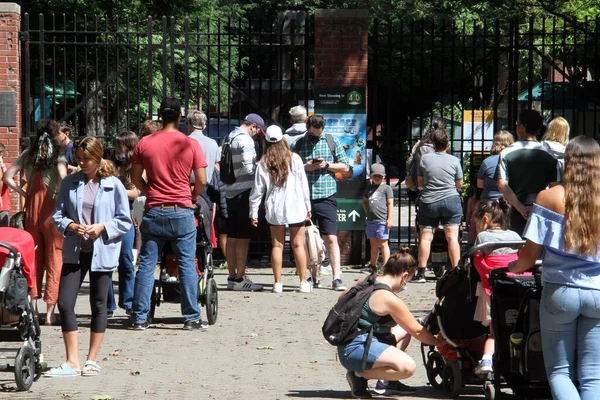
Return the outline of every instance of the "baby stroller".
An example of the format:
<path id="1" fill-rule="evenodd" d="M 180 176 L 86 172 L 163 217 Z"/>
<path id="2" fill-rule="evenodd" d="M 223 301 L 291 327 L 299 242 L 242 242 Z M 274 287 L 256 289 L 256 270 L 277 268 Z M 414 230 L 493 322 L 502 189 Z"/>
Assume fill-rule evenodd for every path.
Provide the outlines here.
<path id="1" fill-rule="evenodd" d="M 211 227 L 212 213 L 204 199 L 200 197 L 198 201 L 201 207 L 196 207 L 195 214 L 198 222 L 197 233 L 196 260 L 196 269 L 198 277 L 198 301 L 206 310 L 207 321 L 211 325 L 216 324 L 218 311 L 218 299 L 217 284 L 214 279 L 213 262 L 213 246 L 211 242 Z M 164 248 L 160 260 L 160 278 L 155 280 L 151 302 L 149 318 L 154 318 L 156 308 L 163 302 L 180 303 L 180 294 L 177 263 L 175 257 L 172 253 L 171 247 L 168 242 Z"/>
<path id="2" fill-rule="evenodd" d="M 40 338 L 41 330 L 27 290 L 32 286 L 35 268 L 34 264 L 35 256 L 33 239 L 30 234 L 22 230 L 14 228 L 0 228 L 0 340 L 4 342 L 20 343 L 19 347 L 0 347 L 1 360 L 14 360 L 14 366 L 8 363 L 0 363 L 0 371 L 13 372 L 18 389 L 24 391 L 29 390 L 34 381 L 38 379 L 46 368 L 46 364 L 42 362 L 42 347 Z"/>
<path id="3" fill-rule="evenodd" d="M 421 349 L 422 357 L 430 384 L 435 388 L 443 391 L 450 397 L 457 397 L 464 385 L 479 385 L 487 391 L 489 387 L 493 388 L 491 377 L 476 375 L 475 369 L 483 354 L 483 350 L 489 329 L 473 319 L 477 303 L 476 290 L 480 277 L 473 263 L 474 255 L 479 251 L 505 247 L 520 248 L 525 242 L 497 242 L 495 243 L 486 243 L 473 247 L 465 254 L 461 258 L 457 267 L 448 271 L 441 277 L 436 286 L 436 294 L 437 300 L 432 310 L 424 320 L 424 326 L 433 334 L 445 338 L 449 345 L 436 347 L 422 344 Z"/>
<path id="4" fill-rule="evenodd" d="M 534 275 L 516 275 L 508 274 L 508 268 L 499 268 L 491 271 L 489 281 L 492 289 L 491 306 L 492 326 L 495 338 L 495 351 L 493 359 L 494 369 L 493 384 L 486 386 L 486 399 L 492 400 L 499 397 L 502 388 L 510 388 L 520 398 L 552 398 L 546 374 L 542 351 L 539 313 L 542 289 L 541 278 L 541 266 L 536 264 L 532 269 Z"/>

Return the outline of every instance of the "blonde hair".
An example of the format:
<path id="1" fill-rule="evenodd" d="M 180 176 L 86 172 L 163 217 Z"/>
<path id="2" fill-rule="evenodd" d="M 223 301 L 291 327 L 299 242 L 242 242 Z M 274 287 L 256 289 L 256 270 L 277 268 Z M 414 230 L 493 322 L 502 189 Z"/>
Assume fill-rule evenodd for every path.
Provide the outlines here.
<path id="1" fill-rule="evenodd" d="M 78 145 L 78 150 L 81 149 L 87 157 L 93 161 L 98 164 L 97 176 L 102 179 L 102 178 L 106 178 L 115 174 L 115 169 L 113 163 L 103 158 L 103 147 L 101 143 L 97 138 L 88 136 L 81 141 Z"/>
<path id="2" fill-rule="evenodd" d="M 148 120 L 143 123 L 143 124 L 140 131 L 140 137 L 144 137 L 154 133 L 162 129 L 162 127 L 160 123 L 156 121 Z"/>
<path id="3" fill-rule="evenodd" d="M 494 136 L 494 141 L 491 148 L 490 153 L 493 155 L 498 154 L 505 148 L 513 144 L 514 143 L 514 139 L 513 135 L 509 132 L 505 130 L 502 130 L 497 132 Z"/>
<path id="4" fill-rule="evenodd" d="M 543 136 L 543 140 L 557 142 L 565 146 L 567 145 L 569 139 L 569 135 L 570 129 L 569 124 L 563 117 L 558 117 L 551 120 L 544 135 Z"/>
<path id="5" fill-rule="evenodd" d="M 598 253 L 600 238 L 600 194 L 600 146 L 593 138 L 585 136 L 578 136 L 568 143 L 565 153 L 565 168 L 562 182 L 565 190 L 565 209 L 564 240 L 566 252 L 572 250 L 581 255 L 594 255 Z"/>

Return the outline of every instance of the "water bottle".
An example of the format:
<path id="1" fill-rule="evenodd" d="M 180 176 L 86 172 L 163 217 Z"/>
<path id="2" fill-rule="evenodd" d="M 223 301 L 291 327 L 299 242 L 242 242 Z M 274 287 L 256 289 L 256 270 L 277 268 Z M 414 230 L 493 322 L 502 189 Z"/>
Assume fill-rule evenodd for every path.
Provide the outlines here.
<path id="1" fill-rule="evenodd" d="M 510 346 L 511 366 L 510 370 L 514 373 L 520 373 L 521 355 L 521 346 L 523 338 L 523 333 L 513 333 L 510 337 Z"/>

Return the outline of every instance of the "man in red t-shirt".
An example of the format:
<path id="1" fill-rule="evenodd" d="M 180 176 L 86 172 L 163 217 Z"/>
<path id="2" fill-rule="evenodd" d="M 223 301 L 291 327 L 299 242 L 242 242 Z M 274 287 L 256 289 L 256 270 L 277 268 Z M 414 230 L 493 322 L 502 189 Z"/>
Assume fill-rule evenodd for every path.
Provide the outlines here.
<path id="1" fill-rule="evenodd" d="M 139 258 L 139 268 L 136 276 L 132 312 L 134 330 L 145 330 L 148 326 L 148 316 L 154 283 L 154 272 L 160 254 L 166 242 L 170 243 L 177 261 L 179 273 L 179 285 L 181 296 L 181 311 L 185 320 L 183 330 L 206 329 L 208 324 L 201 320 L 198 302 L 198 281 L 195 262 L 196 246 L 196 226 L 193 213 L 193 205 L 207 183 L 206 169 L 207 163 L 199 143 L 178 131 L 181 112 L 180 102 L 173 98 L 165 98 L 160 105 L 159 114 L 163 122 L 163 129 L 141 139 L 133 152 L 131 174 L 134 185 L 142 192 L 146 194 L 145 210 L 141 225 L 142 241 Z M 190 189 L 190 175 L 193 171 L 195 178 L 194 190 Z M 146 176 L 145 180 L 142 174 L 145 170 Z"/>
<path id="2" fill-rule="evenodd" d="M 6 154 L 6 149 L 4 145 L 0 142 L 0 227 L 8 227 L 10 220 L 10 194 L 8 185 L 3 184 L 2 179 L 3 175 L 12 164 L 4 163 L 3 158 Z"/>

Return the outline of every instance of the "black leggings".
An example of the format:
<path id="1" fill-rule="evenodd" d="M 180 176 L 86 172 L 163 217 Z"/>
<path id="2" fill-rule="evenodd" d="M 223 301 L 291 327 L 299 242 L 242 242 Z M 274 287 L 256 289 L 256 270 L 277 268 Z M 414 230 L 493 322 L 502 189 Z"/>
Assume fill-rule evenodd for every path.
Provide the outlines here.
<path id="1" fill-rule="evenodd" d="M 92 253 L 85 253 L 81 252 L 79 258 L 80 264 L 72 264 L 64 263 L 62 269 L 59 292 L 58 303 L 57 302 L 61 317 L 61 324 L 62 332 L 70 332 L 78 330 L 78 326 L 75 311 L 75 306 L 79 290 L 83 281 L 91 266 L 92 258 Z M 91 319 L 91 331 L 97 333 L 104 333 L 107 326 L 107 301 L 109 284 L 112 284 L 112 272 L 90 272 L 90 293 L 89 297 L 92 316 Z"/>

